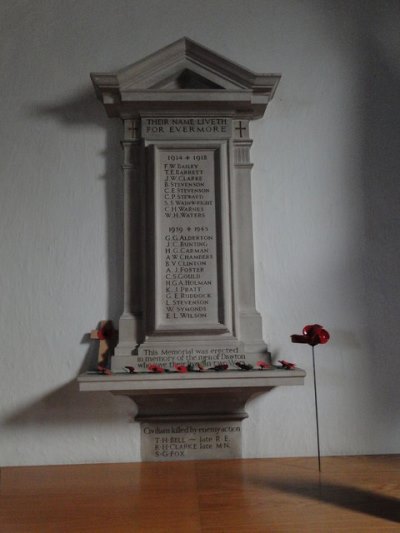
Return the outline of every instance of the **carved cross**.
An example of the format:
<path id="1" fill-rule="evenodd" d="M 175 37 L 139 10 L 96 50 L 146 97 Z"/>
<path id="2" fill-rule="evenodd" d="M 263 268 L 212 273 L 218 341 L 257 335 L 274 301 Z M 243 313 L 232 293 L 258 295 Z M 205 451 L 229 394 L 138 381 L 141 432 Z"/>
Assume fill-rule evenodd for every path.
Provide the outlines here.
<path id="1" fill-rule="evenodd" d="M 132 133 L 132 137 L 135 138 L 137 137 L 139 129 L 138 128 L 136 121 L 131 121 L 128 126 L 127 131 Z"/>
<path id="2" fill-rule="evenodd" d="M 243 137 L 242 133 L 244 130 L 245 132 L 247 128 L 246 126 L 242 126 L 242 122 L 240 120 L 239 122 L 239 126 L 234 129 L 239 131 L 239 135 L 241 139 Z"/>

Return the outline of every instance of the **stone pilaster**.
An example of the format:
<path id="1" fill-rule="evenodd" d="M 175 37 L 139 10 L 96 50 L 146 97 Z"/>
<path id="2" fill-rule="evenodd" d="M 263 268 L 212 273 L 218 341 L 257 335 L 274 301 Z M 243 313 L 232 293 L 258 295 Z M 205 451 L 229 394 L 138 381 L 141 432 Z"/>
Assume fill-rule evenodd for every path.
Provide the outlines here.
<path id="1" fill-rule="evenodd" d="M 253 141 L 249 138 L 249 120 L 234 120 L 233 125 L 233 180 L 232 184 L 233 196 L 233 232 L 237 235 L 233 252 L 235 276 L 236 318 L 236 330 L 238 338 L 244 343 L 245 353 L 257 357 L 268 350 L 262 338 L 262 324 L 261 317 L 255 306 L 254 252 L 253 245 L 252 210 L 251 185 L 251 171 L 253 166 L 250 160 L 250 149 Z"/>
<path id="2" fill-rule="evenodd" d="M 118 370 L 125 366 L 134 364 L 135 357 L 133 353 L 140 341 L 143 310 L 142 286 L 141 279 L 144 257 L 142 253 L 142 234 L 141 230 L 142 222 L 143 194 L 142 165 L 142 153 L 143 149 L 140 134 L 140 124 L 138 119 L 124 120 L 124 137 L 121 143 L 123 151 L 123 159 L 122 170 L 124 185 L 124 303 L 123 312 L 119 321 L 119 343 L 115 351 L 115 355 L 112 359 L 112 370 Z"/>

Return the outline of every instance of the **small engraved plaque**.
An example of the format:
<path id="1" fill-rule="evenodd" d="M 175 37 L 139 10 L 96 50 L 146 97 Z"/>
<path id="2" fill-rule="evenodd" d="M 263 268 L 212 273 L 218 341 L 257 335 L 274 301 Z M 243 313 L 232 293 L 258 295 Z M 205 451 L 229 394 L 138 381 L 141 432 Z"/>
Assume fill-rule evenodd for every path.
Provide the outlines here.
<path id="1" fill-rule="evenodd" d="M 141 457 L 143 461 L 167 461 L 213 459 L 228 459 L 241 457 L 241 421 L 221 421 L 219 422 L 147 423 L 141 422 Z"/>
<path id="2" fill-rule="evenodd" d="M 142 136 L 147 139 L 163 139 L 167 138 L 172 139 L 190 138 L 197 139 L 226 139 L 231 136 L 232 128 L 230 119 L 222 117 L 158 117 L 154 118 L 142 118 Z"/>

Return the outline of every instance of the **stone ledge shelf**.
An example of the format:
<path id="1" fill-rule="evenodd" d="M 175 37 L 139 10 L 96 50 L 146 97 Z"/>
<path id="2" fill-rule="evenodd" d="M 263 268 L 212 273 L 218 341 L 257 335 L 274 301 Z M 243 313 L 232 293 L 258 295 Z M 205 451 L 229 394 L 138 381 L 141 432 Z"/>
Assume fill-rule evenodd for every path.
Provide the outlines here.
<path id="1" fill-rule="evenodd" d="M 105 391 L 113 394 L 129 396 L 136 404 L 138 408 L 137 421 L 160 422 L 194 420 L 241 420 L 248 417 L 244 407 L 252 397 L 268 391 L 276 386 L 287 385 L 303 385 L 306 372 L 301 369 L 288 370 L 282 369 L 266 370 L 242 371 L 236 370 L 211 373 L 207 372 L 153 374 L 147 373 L 133 374 L 117 373 L 110 376 L 91 373 L 82 374 L 78 379 L 80 391 Z"/>

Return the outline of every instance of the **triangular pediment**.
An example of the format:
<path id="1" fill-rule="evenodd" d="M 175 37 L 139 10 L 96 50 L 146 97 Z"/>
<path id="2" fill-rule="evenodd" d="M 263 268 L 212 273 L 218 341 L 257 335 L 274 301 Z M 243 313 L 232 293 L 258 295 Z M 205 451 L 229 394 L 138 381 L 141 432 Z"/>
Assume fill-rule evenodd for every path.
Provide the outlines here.
<path id="1" fill-rule="evenodd" d="M 150 89 L 165 90 L 224 90 L 224 87 L 188 68 L 184 68 L 181 72 L 175 73 L 168 77 L 164 78 L 160 81 L 154 84 Z"/>
<path id="2" fill-rule="evenodd" d="M 150 89 L 155 87 L 168 89 L 171 84 L 183 89 L 190 88 L 196 89 L 200 87 L 181 87 L 179 81 L 184 73 L 190 72 L 193 78 L 202 79 L 202 87 L 225 89 L 229 90 L 248 89 L 254 78 L 254 74 L 247 70 L 185 37 L 138 62 L 133 64 L 118 72 L 117 76 L 120 82 L 122 90 L 137 90 Z"/>
<path id="3" fill-rule="evenodd" d="M 159 102 L 166 101 L 170 94 L 180 95 L 188 102 L 193 101 L 213 102 L 212 94 L 215 94 L 215 106 L 224 91 L 231 102 L 230 109 L 237 107 L 234 101 L 238 101 L 241 108 L 249 110 L 250 114 L 258 116 L 272 96 L 281 76 L 272 74 L 257 74 L 185 37 L 115 73 L 105 74 L 90 74 L 98 96 L 106 106 L 109 113 L 113 116 L 121 113 L 121 103 L 130 102 L 130 109 L 134 107 L 133 102 L 146 101 Z M 120 103 L 117 111 L 116 105 Z"/>

